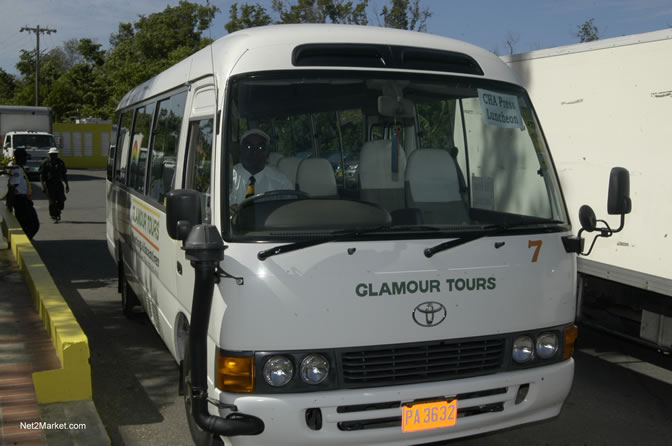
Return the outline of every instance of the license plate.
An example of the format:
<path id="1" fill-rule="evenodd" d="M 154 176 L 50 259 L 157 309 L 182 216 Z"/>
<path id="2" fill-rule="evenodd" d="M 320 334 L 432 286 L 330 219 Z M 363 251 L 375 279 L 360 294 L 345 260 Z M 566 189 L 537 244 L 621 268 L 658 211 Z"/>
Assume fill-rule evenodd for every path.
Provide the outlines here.
<path id="1" fill-rule="evenodd" d="M 410 432 L 455 426 L 457 419 L 457 399 L 447 401 L 436 401 L 424 403 L 408 404 L 402 405 L 402 432 Z"/>

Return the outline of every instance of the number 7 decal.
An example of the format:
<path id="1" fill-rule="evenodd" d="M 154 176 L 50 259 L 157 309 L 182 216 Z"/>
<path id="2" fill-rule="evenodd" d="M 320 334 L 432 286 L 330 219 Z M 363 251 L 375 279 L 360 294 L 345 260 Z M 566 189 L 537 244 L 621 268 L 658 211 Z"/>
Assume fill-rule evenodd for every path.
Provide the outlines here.
<path id="1" fill-rule="evenodd" d="M 528 243 L 528 248 L 536 247 L 534 248 L 536 248 L 533 254 L 531 262 L 533 262 L 531 263 L 537 262 L 542 244 L 542 240 L 529 240 Z"/>

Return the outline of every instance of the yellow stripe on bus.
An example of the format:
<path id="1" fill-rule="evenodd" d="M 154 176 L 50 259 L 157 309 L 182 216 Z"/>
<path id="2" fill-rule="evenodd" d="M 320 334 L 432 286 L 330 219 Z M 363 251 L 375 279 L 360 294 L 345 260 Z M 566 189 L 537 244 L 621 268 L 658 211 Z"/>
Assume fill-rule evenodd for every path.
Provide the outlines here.
<path id="1" fill-rule="evenodd" d="M 160 218 L 160 213 L 151 208 L 143 203 L 134 199 L 133 198 L 133 203 L 138 206 L 141 207 L 148 212 L 154 215 L 155 217 Z"/>

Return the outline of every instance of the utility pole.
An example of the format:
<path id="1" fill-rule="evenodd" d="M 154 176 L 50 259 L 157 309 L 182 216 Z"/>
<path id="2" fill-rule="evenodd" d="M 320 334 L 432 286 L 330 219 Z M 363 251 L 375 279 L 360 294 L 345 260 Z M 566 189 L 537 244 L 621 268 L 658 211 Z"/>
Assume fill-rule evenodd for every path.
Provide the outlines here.
<path id="1" fill-rule="evenodd" d="M 39 106 L 39 86 L 40 64 L 40 34 L 43 33 L 49 34 L 54 33 L 57 31 L 56 29 L 42 28 L 38 25 L 37 27 L 33 28 L 25 26 L 20 29 L 20 32 L 26 31 L 35 33 L 37 38 L 36 49 L 36 66 L 35 89 L 35 106 Z"/>

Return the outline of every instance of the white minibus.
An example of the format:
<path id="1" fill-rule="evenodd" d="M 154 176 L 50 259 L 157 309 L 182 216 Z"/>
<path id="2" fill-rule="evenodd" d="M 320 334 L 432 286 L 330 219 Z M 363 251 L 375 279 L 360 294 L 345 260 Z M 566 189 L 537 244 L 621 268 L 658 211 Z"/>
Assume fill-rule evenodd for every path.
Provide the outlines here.
<path id="1" fill-rule="evenodd" d="M 338 25 L 279 25 L 239 31 L 222 38 L 125 94 L 118 106 L 107 174 L 107 242 L 118 269 L 123 312 L 129 313 L 140 303 L 179 366 L 189 428 L 196 444 L 260 445 L 403 445 L 432 443 L 550 418 L 559 413 L 573 381 L 576 303 L 576 255 L 583 251 L 582 237 L 573 234 L 553 162 L 530 99 L 513 72 L 494 54 L 462 42 L 428 34 L 373 27 Z M 624 215 L 630 210 L 628 173 L 617 167 L 610 178 L 609 213 Z M 594 213 L 588 208 L 581 210 L 582 229 L 606 236 L 612 231 L 597 227 Z"/>

